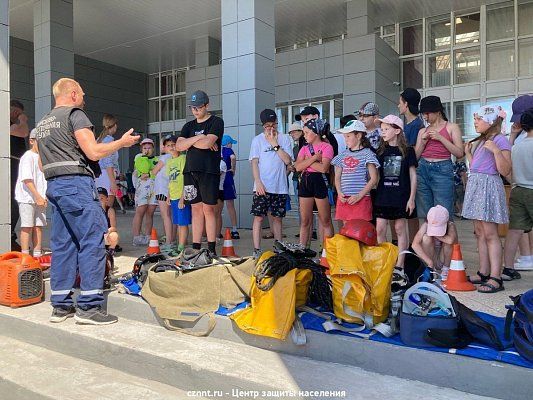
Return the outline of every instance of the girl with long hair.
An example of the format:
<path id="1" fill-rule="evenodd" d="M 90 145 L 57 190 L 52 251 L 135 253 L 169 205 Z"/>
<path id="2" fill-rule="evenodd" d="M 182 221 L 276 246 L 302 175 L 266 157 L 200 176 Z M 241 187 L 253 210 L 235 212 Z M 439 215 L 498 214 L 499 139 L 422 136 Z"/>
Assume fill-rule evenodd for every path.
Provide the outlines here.
<path id="1" fill-rule="evenodd" d="M 502 248 L 497 229 L 498 224 L 508 223 L 509 219 L 503 182 L 500 175 L 507 176 L 511 171 L 511 146 L 507 138 L 500 132 L 505 115 L 501 107 L 483 106 L 474 115 L 474 126 L 479 136 L 467 143 L 465 147 L 466 156 L 470 165 L 470 174 L 466 188 L 462 217 L 474 220 L 474 225 L 479 256 L 479 270 L 476 276 L 470 278 L 471 283 L 480 284 L 478 291 L 482 293 L 493 293 L 504 290 L 501 273 Z M 516 273 L 513 269 L 510 273 Z"/>
<path id="2" fill-rule="evenodd" d="M 315 203 L 318 211 L 318 215 L 323 231 L 323 235 L 322 239 L 333 236 L 333 227 L 331 221 L 331 210 L 328 195 L 328 186 L 329 172 L 331 161 L 334 157 L 334 148 L 326 141 L 326 130 L 325 121 L 320 119 L 313 119 L 306 122 L 303 127 L 303 132 L 307 145 L 301 148 L 294 166 L 297 172 L 301 172 L 300 181 L 298 192 L 300 208 L 300 216 L 301 220 L 300 229 L 300 244 L 307 246 L 313 218 L 313 208 Z"/>
<path id="3" fill-rule="evenodd" d="M 381 142 L 377 152 L 378 161 L 382 167 L 379 171 L 380 177 L 373 206 L 376 219 L 376 224 L 378 243 L 382 243 L 386 241 L 387 228 L 389 221 L 393 222 L 400 253 L 408 248 L 409 241 L 406 218 L 414 212 L 415 206 L 416 184 L 416 168 L 417 164 L 416 155 L 413 148 L 408 145 L 403 130 L 403 122 L 398 116 L 389 115 L 379 120 L 381 124 Z M 404 255 L 399 254 L 395 270 L 397 274 L 403 275 L 403 269 Z"/>

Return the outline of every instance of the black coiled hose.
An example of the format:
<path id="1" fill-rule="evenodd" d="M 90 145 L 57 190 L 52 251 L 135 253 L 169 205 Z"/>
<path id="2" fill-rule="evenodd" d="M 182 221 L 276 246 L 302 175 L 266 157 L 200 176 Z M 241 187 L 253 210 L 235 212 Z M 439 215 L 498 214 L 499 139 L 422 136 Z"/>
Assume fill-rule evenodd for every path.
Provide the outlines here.
<path id="1" fill-rule="evenodd" d="M 295 258 L 291 253 L 283 252 L 273 256 L 259 264 L 254 273 L 257 287 L 263 291 L 268 291 L 273 287 L 277 280 L 291 270 L 296 268 L 301 269 L 309 269 L 312 273 L 312 280 L 308 292 L 307 303 L 318 306 L 323 307 L 325 311 L 332 311 L 333 305 L 331 287 L 331 282 L 326 276 L 324 267 L 308 258 Z M 265 278 L 271 278 L 266 283 Z"/>

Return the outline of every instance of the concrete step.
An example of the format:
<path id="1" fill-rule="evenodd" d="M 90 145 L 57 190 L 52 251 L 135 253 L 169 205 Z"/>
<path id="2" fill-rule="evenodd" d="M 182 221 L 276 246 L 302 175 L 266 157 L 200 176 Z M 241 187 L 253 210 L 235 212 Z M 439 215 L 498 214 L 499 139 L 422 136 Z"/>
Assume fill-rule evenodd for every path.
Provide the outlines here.
<path id="1" fill-rule="evenodd" d="M 5 400 L 16 399 L 84 399 L 89 398 L 114 400 L 120 397 L 150 400 L 154 399 L 173 400 L 188 396 L 185 392 L 174 387 L 121 372 L 95 363 L 82 360 L 4 336 L 0 336 L 0 388 L 1 398 Z"/>
<path id="2" fill-rule="evenodd" d="M 74 358 L 83 360 L 147 380 L 154 381 L 185 391 L 202 390 L 201 396 L 210 397 L 205 391 L 218 392 L 222 398 L 267 398 L 265 391 L 289 391 L 297 396 L 289 398 L 304 398 L 305 394 L 298 391 L 330 391 L 338 393 L 336 397 L 350 399 L 377 398 L 412 399 L 413 393 L 431 393 L 431 399 L 481 399 L 482 397 L 414 381 L 369 372 L 356 367 L 312 360 L 308 358 L 276 353 L 258 348 L 213 338 L 198 338 L 167 331 L 158 326 L 122 318 L 117 324 L 99 327 L 78 325 L 71 319 L 59 324 L 49 324 L 50 306 L 47 302 L 20 309 L 0 308 L 0 331 L 3 335 Z M 47 368 L 46 364 L 37 363 L 37 368 Z M 127 396 L 132 399 L 141 397 Z M 317 398 L 313 395 L 305 398 Z"/>
<path id="3" fill-rule="evenodd" d="M 488 361 L 456 355 L 394 345 L 345 336 L 328 334 L 306 329 L 307 344 L 298 347 L 289 339 L 283 341 L 244 333 L 228 317 L 216 316 L 217 324 L 210 337 L 291 355 L 310 358 L 319 361 L 342 364 L 361 368 L 365 370 L 406 379 L 414 380 L 484 396 L 512 400 L 530 399 L 531 388 L 523 384 L 531 380 L 531 370 L 508 364 Z M 160 326 L 159 322 L 149 306 L 142 298 L 121 294 L 115 291 L 107 294 L 107 305 L 109 312 L 120 317 Z M 207 326 L 206 321 L 200 321 L 194 329 L 204 330 Z"/>

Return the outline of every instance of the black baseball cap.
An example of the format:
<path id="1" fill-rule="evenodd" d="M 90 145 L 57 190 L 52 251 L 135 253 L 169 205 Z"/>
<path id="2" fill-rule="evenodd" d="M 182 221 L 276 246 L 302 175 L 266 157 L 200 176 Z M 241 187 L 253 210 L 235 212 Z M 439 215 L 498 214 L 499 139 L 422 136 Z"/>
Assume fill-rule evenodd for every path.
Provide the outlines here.
<path id="1" fill-rule="evenodd" d="M 277 116 L 274 110 L 270 109 L 264 109 L 260 114 L 260 118 L 261 122 L 263 125 L 269 122 L 276 122 L 277 120 Z"/>
<path id="2" fill-rule="evenodd" d="M 200 107 L 201 107 L 209 103 L 209 99 L 207 94 L 203 91 L 202 90 L 198 90 L 194 92 L 193 93 L 189 101 L 189 106 Z"/>
<path id="3" fill-rule="evenodd" d="M 105 188 L 101 187 L 98 187 L 97 190 L 98 194 L 106 196 L 108 196 L 108 192 Z"/>
<path id="4" fill-rule="evenodd" d="M 316 115 L 320 116 L 320 112 L 316 107 L 312 106 L 306 106 L 300 113 L 300 115 Z"/>

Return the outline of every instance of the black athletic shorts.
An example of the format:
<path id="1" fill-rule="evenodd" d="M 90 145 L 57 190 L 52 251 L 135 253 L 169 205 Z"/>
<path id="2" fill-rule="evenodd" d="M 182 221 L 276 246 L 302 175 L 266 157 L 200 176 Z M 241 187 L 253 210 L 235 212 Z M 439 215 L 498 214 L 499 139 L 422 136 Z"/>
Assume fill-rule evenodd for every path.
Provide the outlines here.
<path id="1" fill-rule="evenodd" d="M 304 172 L 301 176 L 299 185 L 298 190 L 298 196 L 305 198 L 311 198 L 324 199 L 328 197 L 328 190 L 324 176 L 322 173 L 312 172 Z"/>
<path id="2" fill-rule="evenodd" d="M 203 203 L 209 205 L 216 205 L 218 201 L 220 177 L 218 174 L 213 174 L 201 172 L 191 172 L 187 173 L 184 173 L 184 187 L 183 192 L 184 200 L 189 204 Z"/>

